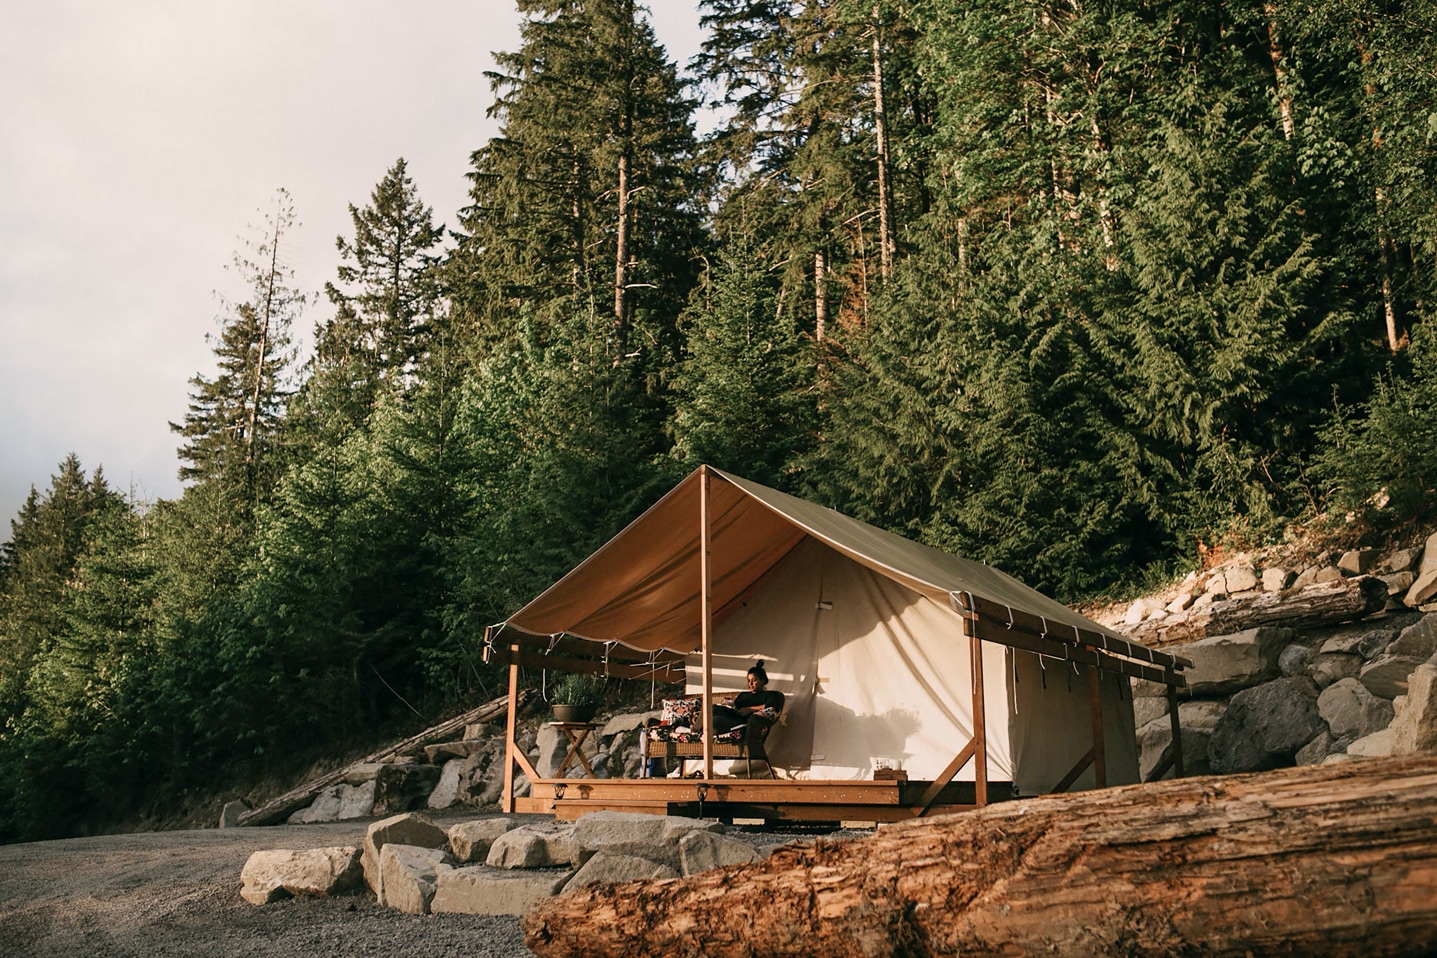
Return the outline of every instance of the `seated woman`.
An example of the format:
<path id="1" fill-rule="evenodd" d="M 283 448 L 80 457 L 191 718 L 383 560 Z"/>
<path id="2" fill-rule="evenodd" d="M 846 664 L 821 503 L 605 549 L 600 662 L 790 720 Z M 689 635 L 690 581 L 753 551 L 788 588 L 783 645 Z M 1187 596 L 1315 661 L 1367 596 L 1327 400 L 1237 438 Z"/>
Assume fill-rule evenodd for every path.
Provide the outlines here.
<path id="1" fill-rule="evenodd" d="M 759 660 L 748 670 L 746 678 L 748 689 L 731 698 L 731 705 L 724 710 L 726 714 L 723 719 L 716 708 L 714 722 L 717 732 L 725 731 L 725 718 L 729 729 L 742 725 L 746 726 L 745 741 L 748 759 L 768 762 L 764 744 L 769 729 L 778 718 L 784 706 L 784 697 L 782 692 L 767 690 L 768 679 L 763 661 Z"/>

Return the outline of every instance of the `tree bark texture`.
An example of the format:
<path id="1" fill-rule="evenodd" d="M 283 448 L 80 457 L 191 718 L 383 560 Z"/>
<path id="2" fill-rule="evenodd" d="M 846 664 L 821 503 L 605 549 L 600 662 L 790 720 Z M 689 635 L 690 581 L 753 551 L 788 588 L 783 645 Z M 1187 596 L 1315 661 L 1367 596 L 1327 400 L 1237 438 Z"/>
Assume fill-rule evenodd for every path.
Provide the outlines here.
<path id="1" fill-rule="evenodd" d="M 755 864 L 726 867 L 682 879 L 595 885 L 539 903 L 524 919 L 527 945 L 541 956 L 830 956 L 834 958 L 1037 955 L 1387 956 L 1427 954 L 1437 939 L 1437 755 L 1417 758 L 1371 760 L 1229 777 L 1210 777 L 1006 802 L 971 812 L 887 827 L 868 840 L 788 847 Z"/>
<path id="2" fill-rule="evenodd" d="M 1220 635 L 1226 635 L 1266 625 L 1305 628 L 1354 620 L 1381 610 L 1387 602 L 1388 586 L 1383 580 L 1370 576 L 1360 576 L 1311 585 L 1299 590 L 1257 593 L 1214 603 L 1204 608 L 1175 614 L 1156 620 L 1148 620 L 1128 630 L 1130 637 L 1151 646 L 1156 646 Z"/>
<path id="3" fill-rule="evenodd" d="M 896 252 L 896 228 L 892 193 L 890 156 L 888 142 L 882 53 L 881 8 L 876 5 L 873 10 L 872 53 L 873 113 L 876 143 L 876 160 L 881 279 L 886 282 L 891 278 Z"/>

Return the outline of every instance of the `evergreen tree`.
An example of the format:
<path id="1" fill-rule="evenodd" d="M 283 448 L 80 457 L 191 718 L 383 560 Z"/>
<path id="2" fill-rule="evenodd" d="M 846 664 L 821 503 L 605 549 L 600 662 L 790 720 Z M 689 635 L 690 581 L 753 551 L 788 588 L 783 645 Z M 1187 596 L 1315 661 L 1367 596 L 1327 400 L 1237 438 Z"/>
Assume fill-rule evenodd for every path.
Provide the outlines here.
<path id="1" fill-rule="evenodd" d="M 12 522 L 12 537 L 8 547 L 9 558 L 0 596 L 0 711 L 8 715 L 18 714 L 19 696 L 32 663 L 51 649 L 63 629 L 63 610 L 76 563 L 85 546 L 87 529 L 96 512 L 116 498 L 98 468 L 87 481 L 78 458 L 73 453 L 61 462 L 46 494 L 38 497 L 33 488 L 19 519 Z"/>
<path id="2" fill-rule="evenodd" d="M 674 323 L 697 273 L 696 256 L 702 245 L 699 215 L 702 194 L 692 166 L 695 147 L 691 116 L 693 104 L 632 0 L 520 0 L 522 47 L 496 57 L 501 71 L 490 77 L 497 99 L 490 113 L 501 122 L 501 134 L 473 155 L 472 204 L 460 217 L 465 233 L 454 261 L 456 295 L 483 341 L 501 342 L 514 334 L 521 304 L 554 331 L 579 309 L 608 317 L 603 342 L 613 360 L 635 360 L 655 376 L 678 349 Z"/>
<path id="3" fill-rule="evenodd" d="M 298 417 L 336 418 L 341 428 L 356 428 L 377 405 L 379 393 L 389 384 L 402 391 L 414 387 L 418 369 L 435 336 L 436 308 L 440 295 L 437 266 L 444 227 L 434 225 L 432 210 L 423 204 L 401 157 L 374 188 L 369 205 L 362 210 L 350 205 L 354 239 L 337 238 L 341 261 L 336 283 L 325 287 L 337 315 L 316 329 L 316 348 Z"/>
<path id="4" fill-rule="evenodd" d="M 926 200 L 921 184 L 924 171 L 922 141 L 930 117 L 922 82 L 912 68 L 913 33 L 904 5 L 846 0 L 769 0 L 761 3 L 705 0 L 703 22 L 711 31 L 697 64 L 733 118 L 710 139 L 709 148 L 731 173 L 731 189 L 719 218 L 719 230 L 760 236 L 770 261 L 784 266 L 782 299 L 819 341 L 830 334 L 835 320 L 850 324 L 867 320 L 868 297 L 891 273 L 899 245 L 900 223 Z"/>
<path id="5" fill-rule="evenodd" d="M 690 468 L 705 462 L 770 485 L 791 485 L 788 473 L 816 440 L 817 415 L 811 353 L 791 321 L 778 315 L 776 282 L 756 260 L 752 250 L 735 243 L 703 286 L 696 290 L 686 315 L 687 351 L 674 373 L 675 413 L 672 427 L 676 456 Z"/>
<path id="6" fill-rule="evenodd" d="M 194 389 L 184 423 L 169 425 L 186 440 L 178 455 L 190 464 L 180 468 L 180 478 L 220 485 L 242 515 L 247 517 L 273 486 L 283 468 L 280 445 L 285 397 L 285 375 L 293 356 L 289 331 L 306 297 L 292 287 L 292 271 L 281 257 L 281 247 L 297 224 L 287 191 L 277 191 L 275 211 L 267 216 L 262 238 L 250 244 L 248 253 L 235 254 L 235 270 L 250 290 L 249 299 L 232 307 L 213 346 L 219 371 L 212 380 L 198 374 L 190 381 Z"/>

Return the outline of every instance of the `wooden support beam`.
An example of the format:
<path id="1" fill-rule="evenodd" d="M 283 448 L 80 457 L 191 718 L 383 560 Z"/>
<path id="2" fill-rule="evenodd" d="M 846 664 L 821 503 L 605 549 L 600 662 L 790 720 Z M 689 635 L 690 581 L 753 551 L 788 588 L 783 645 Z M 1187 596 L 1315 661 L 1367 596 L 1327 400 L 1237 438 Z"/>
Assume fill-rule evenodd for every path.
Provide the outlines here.
<path id="1" fill-rule="evenodd" d="M 1151 783 L 1161 780 L 1166 773 L 1174 768 L 1174 753 L 1169 752 L 1168 755 L 1161 759 L 1155 767 L 1150 771 L 1145 779 L 1145 783 Z"/>
<path id="2" fill-rule="evenodd" d="M 1049 638 L 1065 644 L 1084 646 L 1169 669 L 1191 668 L 1193 664 L 1190 659 L 1159 650 L 1093 630 L 1048 621 L 1039 616 L 966 592 L 953 595 L 954 606 L 959 612 L 976 614 L 980 617 L 1001 622 L 1009 629 Z"/>
<path id="3" fill-rule="evenodd" d="M 1167 689 L 1167 697 L 1173 748 L 1172 756 L 1175 777 L 1180 778 L 1185 774 L 1180 722 L 1179 703 L 1175 686 L 1169 685 Z"/>
<path id="4" fill-rule="evenodd" d="M 516 744 L 518 681 L 519 667 L 517 663 L 517 655 L 513 655 L 509 668 L 508 702 L 505 743 L 504 789 L 500 803 L 502 811 L 507 814 L 514 811 L 514 758 L 522 754 Z M 517 653 L 517 645 L 511 645 L 511 653 Z"/>
<path id="5" fill-rule="evenodd" d="M 633 648 L 617 643 L 604 643 L 567 635 L 552 636 L 531 634 L 515 628 L 504 628 L 503 642 L 494 644 L 486 637 L 486 653 L 501 655 L 506 654 L 508 646 L 516 644 L 526 649 L 540 649 L 546 654 L 559 654 L 633 664 L 665 663 L 684 664 L 687 653 L 668 649 L 659 649 L 651 652 Z"/>
<path id="6" fill-rule="evenodd" d="M 922 817 L 933 805 L 942 791 L 967 762 L 972 759 L 977 749 L 978 741 L 976 737 L 969 741 L 920 797 L 914 809 L 914 817 Z M 985 804 L 986 794 L 986 787 L 981 794 L 978 804 Z"/>
<path id="7" fill-rule="evenodd" d="M 986 730 L 982 641 L 976 634 L 970 634 L 970 640 L 973 715 L 974 727 L 975 787 L 976 801 L 979 806 L 987 804 L 987 786 L 988 758 L 986 744 Z"/>
<path id="8" fill-rule="evenodd" d="M 545 654 L 520 648 L 515 644 L 508 649 L 496 649 L 486 655 L 486 661 L 515 664 L 530 668 L 576 673 L 602 675 L 630 679 L 654 680 L 662 682 L 679 682 L 685 679 L 685 668 L 683 663 L 656 663 L 652 665 L 627 664 L 615 662 L 606 663 L 597 659 L 580 659 L 564 656 Z"/>
<path id="9" fill-rule="evenodd" d="M 1073 645 L 1016 629 L 1009 629 L 1003 624 L 981 617 L 970 619 L 979 637 L 985 640 L 1036 653 L 1059 660 L 1074 662 L 1081 665 L 1094 665 L 1101 669 L 1134 678 L 1139 678 L 1159 683 L 1175 683 L 1180 687 L 1186 686 L 1185 678 L 1178 672 L 1118 658 L 1090 647 Z"/>
<path id="10" fill-rule="evenodd" d="M 1059 794 L 1067 791 L 1087 769 L 1094 761 L 1095 756 L 1094 749 L 1090 748 L 1078 761 L 1053 789 L 1052 793 Z"/>
<path id="11" fill-rule="evenodd" d="M 702 678 L 703 740 L 703 778 L 713 779 L 713 746 L 712 633 L 711 533 L 710 508 L 711 474 L 706 464 L 700 467 L 700 519 L 701 523 L 700 542 L 700 594 Z"/>

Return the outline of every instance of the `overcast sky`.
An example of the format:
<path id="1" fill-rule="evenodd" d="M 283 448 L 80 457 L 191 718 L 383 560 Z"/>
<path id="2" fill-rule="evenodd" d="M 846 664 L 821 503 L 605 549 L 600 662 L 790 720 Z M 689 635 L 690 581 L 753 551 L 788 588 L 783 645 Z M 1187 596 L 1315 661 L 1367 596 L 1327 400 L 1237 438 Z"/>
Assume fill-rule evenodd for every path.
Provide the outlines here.
<path id="1" fill-rule="evenodd" d="M 206 334 L 217 331 L 218 293 L 242 299 L 245 291 L 226 269 L 249 226 L 261 224 L 279 186 L 289 190 L 301 224 L 288 254 L 300 288 L 318 292 L 337 267 L 336 236 L 351 233 L 348 204 L 363 206 L 384 172 L 402 155 L 424 202 L 451 228 L 465 199 L 468 156 L 497 131 L 484 114 L 492 99 L 483 72 L 492 68 L 490 52 L 518 47 L 518 16 L 511 0 L 90 0 L 0 1 L 0 261 L 0 542 L 33 483 L 44 492 L 61 459 L 75 451 L 87 472 L 102 465 L 111 484 L 148 500 L 178 496 L 176 437 L 166 424 L 183 419 L 191 376 L 214 371 Z M 650 0 L 655 28 L 672 59 L 685 64 L 701 42 L 694 0 Z M 311 311 L 295 331 L 306 336 L 321 312 Z"/>

